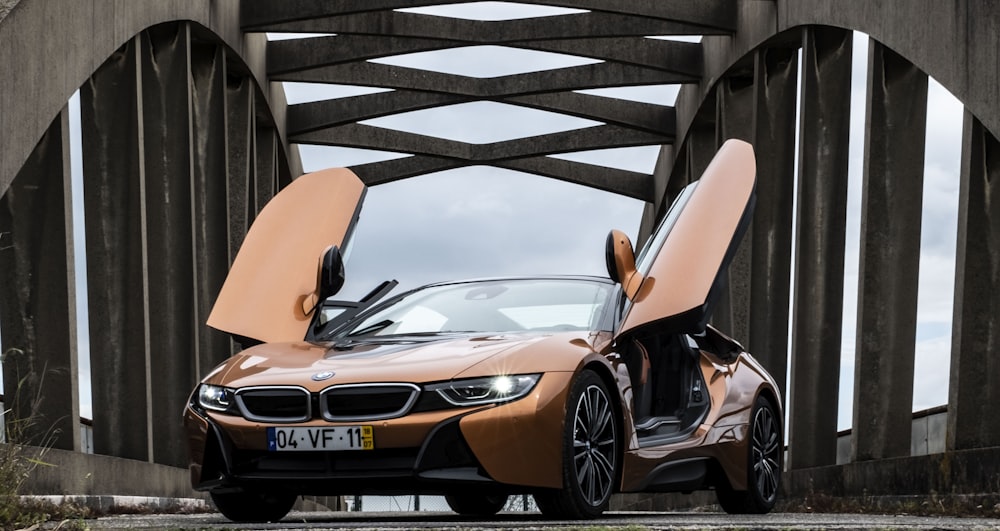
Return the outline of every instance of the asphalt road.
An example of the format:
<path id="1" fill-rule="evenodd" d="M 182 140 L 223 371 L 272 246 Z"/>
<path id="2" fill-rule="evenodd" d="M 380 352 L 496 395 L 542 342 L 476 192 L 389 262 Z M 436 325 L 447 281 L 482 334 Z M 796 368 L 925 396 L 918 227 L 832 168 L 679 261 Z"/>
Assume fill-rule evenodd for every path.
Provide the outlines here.
<path id="1" fill-rule="evenodd" d="M 502 513 L 491 519 L 468 519 L 451 513 L 294 512 L 280 522 L 267 524 L 234 524 L 218 514 L 115 516 L 82 522 L 89 528 L 97 530 L 142 529 L 243 529 L 266 530 L 307 529 L 311 530 L 344 529 L 382 530 L 425 529 L 466 530 L 470 529 L 519 530 L 574 529 L 592 531 L 603 529 L 655 530 L 674 529 L 752 530 L 765 529 L 889 529 L 970 530 L 1000 529 L 1000 519 L 882 515 L 781 513 L 759 516 L 735 516 L 722 513 L 687 512 L 630 512 L 608 513 L 601 520 L 581 521 L 558 521 L 544 520 L 539 513 Z"/>

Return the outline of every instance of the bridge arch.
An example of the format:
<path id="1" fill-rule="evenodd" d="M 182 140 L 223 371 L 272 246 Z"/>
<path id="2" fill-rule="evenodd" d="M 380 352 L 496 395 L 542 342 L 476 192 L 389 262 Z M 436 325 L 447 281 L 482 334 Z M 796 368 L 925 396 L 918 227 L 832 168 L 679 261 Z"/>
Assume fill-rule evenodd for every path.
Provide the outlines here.
<path id="1" fill-rule="evenodd" d="M 87 275 L 95 451 L 104 454 L 178 466 L 187 464 L 180 423 L 158 419 L 174 419 L 193 382 L 230 352 L 229 338 L 201 325 L 254 212 L 282 185 L 301 172 L 298 156 L 284 141 L 284 91 L 266 80 L 266 37 L 241 32 L 238 1 L 188 2 L 49 2 L 29 0 L 16 3 L 0 22 L 0 68 L 5 81 L 0 102 L 0 129 L 11 132 L 0 136 L 0 270 L 5 272 L 0 294 L 6 399 L 14 418 L 35 418 L 34 438 L 55 434 L 55 448 L 80 450 L 76 313 L 76 280 Z M 84 216 L 72 210 L 68 99 L 79 89 Z M 73 224 L 85 219 L 86 249 L 74 249 Z M 87 271 L 75 269 L 75 253 L 87 253 Z"/>
<path id="2" fill-rule="evenodd" d="M 913 397 L 914 351 L 928 73 L 965 105 L 959 200 L 959 224 L 946 442 L 947 451 L 969 451 L 979 459 L 996 451 L 1000 429 L 984 406 L 997 396 L 1000 375 L 987 346 L 996 344 L 996 309 L 1000 280 L 991 268 L 999 251 L 992 227 L 1000 213 L 991 201 L 1000 171 L 1000 84 L 998 80 L 1000 20 L 996 7 L 978 2 L 933 3 L 853 2 L 805 2 L 741 2 L 735 35 L 703 37 L 704 73 L 700 84 L 683 86 L 677 101 L 677 138 L 672 152 L 658 162 L 656 187 L 665 191 L 658 214 L 680 187 L 701 173 L 721 139 L 734 136 L 753 142 L 758 153 L 759 201 L 752 232 L 730 272 L 729 305 L 717 319 L 748 344 L 780 382 L 791 372 L 786 398 L 790 409 L 789 436 L 792 489 L 817 488 L 841 494 L 920 492 L 928 486 L 961 483 L 966 492 L 989 492 L 987 477 L 963 472 L 961 477 L 930 473 L 916 481 L 879 466 L 882 458 L 909 457 L 911 466 L 933 470 L 939 456 L 910 456 L 911 405 Z M 848 140 L 853 30 L 872 37 L 868 56 L 861 255 L 855 389 L 838 389 L 842 321 Z M 850 464 L 837 468 L 836 395 L 854 393 Z M 790 368 L 786 361 L 788 320 L 792 321 Z M 793 302 L 790 314 L 783 309 L 790 296 Z M 798 154 L 793 152 L 796 130 L 799 136 Z M 793 174 L 793 158 L 798 157 L 799 171 Z M 822 474 L 804 471 L 827 466 Z M 792 216 L 797 216 L 797 230 L 792 233 Z M 795 72 L 800 52 L 802 73 Z M 796 95 L 796 77 L 801 76 L 801 87 Z M 796 124 L 795 103 L 802 107 Z M 791 197 L 796 182 L 799 197 Z"/>
<path id="3" fill-rule="evenodd" d="M 158 389 L 154 379 L 165 374 L 176 384 L 210 363 L 223 342 L 195 325 L 228 257 L 204 252 L 225 240 L 230 254 L 256 209 L 301 167 L 286 141 L 371 147 L 386 140 L 418 156 L 355 168 L 370 185 L 477 162 L 519 169 L 647 200 L 647 232 L 680 187 L 701 173 L 722 138 L 737 137 L 753 141 L 758 152 L 760 201 L 753 230 L 732 270 L 727 305 L 717 318 L 766 363 L 781 383 L 788 372 L 792 490 L 814 479 L 835 483 L 850 475 L 852 483 L 830 491 L 854 495 L 897 473 L 885 461 L 899 456 L 920 469 L 935 469 L 936 458 L 907 457 L 913 373 L 913 336 L 920 213 L 927 75 L 933 76 L 965 105 L 947 448 L 955 470 L 976 470 L 975 460 L 995 459 L 1000 442 L 1000 419 L 986 408 L 1000 400 L 1000 369 L 993 353 L 1000 342 L 1000 243 L 996 227 L 1000 174 L 1000 8 L 985 1 L 659 0 L 522 0 L 594 11 L 589 24 L 505 23 L 509 35 L 489 35 L 487 23 L 436 23 L 394 11 L 415 2 L 386 0 L 359 7 L 307 0 L 190 0 L 58 3 L 24 0 L 0 21 L 0 154 L 0 234 L 0 272 L 0 313 L 4 316 L 4 339 L 31 335 L 40 350 L 73 353 L 72 249 L 66 195 L 68 172 L 66 98 L 83 85 L 86 136 L 84 149 L 102 170 L 84 177 L 109 195 L 90 194 L 87 225 L 92 290 L 113 302 L 90 304 L 106 335 L 91 352 L 130 352 L 135 358 L 107 356 L 96 369 L 110 375 L 144 374 L 142 381 L 106 385 L 105 403 L 125 397 L 137 410 L 101 420 L 104 426 L 144 426 L 136 440 L 101 442 L 106 453 L 178 465 L 182 457 L 157 445 L 177 431 L 155 431 L 151 419 L 169 414 L 187 389 Z M 276 81 L 348 80 L 352 69 L 341 65 L 390 54 L 480 42 L 605 58 L 615 66 L 584 70 L 608 83 L 684 82 L 674 108 L 656 110 L 620 102 L 611 107 L 572 91 L 582 82 L 566 71 L 496 87 L 432 75 L 415 80 L 396 79 L 398 93 L 286 107 Z M 546 156 L 573 135 L 507 143 L 503 153 L 394 133 L 380 136 L 357 128 L 358 120 L 468 100 L 497 100 L 597 119 L 633 130 L 634 143 L 664 143 L 653 175 L 586 167 Z M 852 30 L 871 35 L 862 258 L 857 389 L 839 391 L 829 375 L 838 368 L 841 338 Z M 165 85 L 191 74 L 194 92 L 122 87 L 119 82 L 156 65 L 155 51 L 175 47 L 215 46 L 213 53 L 183 56 L 180 77 L 164 76 Z M 186 132 L 186 141 L 139 146 L 139 114 L 122 119 L 138 93 L 151 102 L 171 100 L 149 122 Z M 854 392 L 856 405 L 852 464 L 836 467 L 836 416 L 827 405 L 838 392 Z M 325 55 L 304 42 L 268 43 L 260 32 L 325 30 L 352 35 L 357 48 Z M 700 45 L 674 44 L 636 49 L 581 33 L 587 27 L 606 38 L 684 32 L 705 34 Z M 960 484 L 963 490 L 990 489 L 987 478 L 941 473 L 921 479 L 918 486 Z M 170 366 L 156 349 L 177 349 L 189 335 L 197 338 L 189 366 Z M 146 172 L 174 176 L 175 180 L 143 179 L 141 194 L 110 176 Z M 187 192 L 192 201 L 171 208 L 142 199 L 152 194 Z M 217 97 L 240 108 L 239 112 L 212 113 L 205 97 Z M 403 74 L 397 69 L 368 68 L 368 83 Z M 174 334 L 162 338 L 150 323 L 165 315 Z M 41 360 L 73 374 L 74 357 Z M 226 174 L 225 191 L 209 187 L 204 175 Z M 575 139 L 583 148 L 607 142 L 594 135 Z M 94 127 L 102 119 L 107 127 L 128 126 L 112 135 Z M 192 285 L 188 293 L 170 293 L 170 285 Z M 53 387 L 75 390 L 75 381 L 63 379 Z M 793 322 L 790 365 L 787 359 L 789 320 Z M 164 111 L 187 106 L 186 118 Z M 797 181 L 799 212 L 791 210 Z M 4 253 L 11 241 L 20 254 Z M 185 263 L 191 271 L 171 277 Z M 121 152 L 139 153 L 123 162 Z"/>

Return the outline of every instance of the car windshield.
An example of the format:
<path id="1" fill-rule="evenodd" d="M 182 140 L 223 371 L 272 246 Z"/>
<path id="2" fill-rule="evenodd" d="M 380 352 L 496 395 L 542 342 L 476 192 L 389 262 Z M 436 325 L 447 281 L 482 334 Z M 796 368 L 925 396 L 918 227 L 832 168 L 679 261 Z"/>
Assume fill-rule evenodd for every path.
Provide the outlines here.
<path id="1" fill-rule="evenodd" d="M 592 329 L 599 318 L 612 288 L 608 283 L 577 279 L 509 279 L 503 280 L 470 282 L 432 286 L 408 294 L 377 310 L 337 333 L 336 337 L 378 336 L 456 332 L 568 331 Z"/>

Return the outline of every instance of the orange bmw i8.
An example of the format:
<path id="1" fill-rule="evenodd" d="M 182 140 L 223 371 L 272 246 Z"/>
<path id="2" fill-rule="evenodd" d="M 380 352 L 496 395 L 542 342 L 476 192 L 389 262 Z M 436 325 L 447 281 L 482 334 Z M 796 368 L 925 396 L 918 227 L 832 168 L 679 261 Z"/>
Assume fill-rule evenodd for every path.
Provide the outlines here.
<path id="1" fill-rule="evenodd" d="M 772 508 L 778 495 L 782 464 L 781 401 L 776 383 L 742 346 L 708 324 L 723 287 L 726 271 L 752 215 L 756 164 L 751 146 L 733 139 L 724 144 L 701 179 L 684 188 L 637 257 L 626 234 L 613 230 L 605 243 L 609 277 L 545 276 L 437 283 L 388 297 L 396 282 L 386 282 L 358 302 L 332 299 L 344 282 L 341 253 L 358 215 L 365 188 L 349 169 L 329 170 L 301 176 L 277 195 L 258 216 L 244 241 L 207 324 L 231 334 L 246 348 L 211 371 L 193 391 L 184 413 L 189 442 L 193 488 L 208 492 L 221 513 L 235 521 L 275 521 L 286 515 L 299 495 L 440 493 L 459 514 L 488 515 L 501 510 L 508 495 L 530 493 L 546 517 L 579 519 L 600 516 L 615 492 L 662 492 L 712 489 L 728 513 L 765 513 Z"/>

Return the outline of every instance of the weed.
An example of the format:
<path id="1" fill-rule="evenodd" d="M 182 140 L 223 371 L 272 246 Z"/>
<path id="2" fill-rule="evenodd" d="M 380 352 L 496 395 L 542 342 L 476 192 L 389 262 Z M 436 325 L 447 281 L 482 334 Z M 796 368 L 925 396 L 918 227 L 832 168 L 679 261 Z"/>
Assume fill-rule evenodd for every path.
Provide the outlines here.
<path id="1" fill-rule="evenodd" d="M 22 487 L 33 471 L 40 466 L 52 466 L 43 460 L 57 433 L 50 429 L 38 431 L 38 407 L 41 402 L 41 380 L 45 372 L 43 367 L 42 375 L 27 375 L 20 378 L 14 392 L 7 394 L 3 416 L 6 439 L 0 445 L 0 529 L 20 529 L 47 520 L 55 513 L 35 504 L 23 502 L 19 495 Z M 33 396 L 22 396 L 29 376 L 39 377 Z M 0 360 L 7 362 L 12 358 L 24 354 L 20 349 L 11 348 L 4 352 Z"/>

